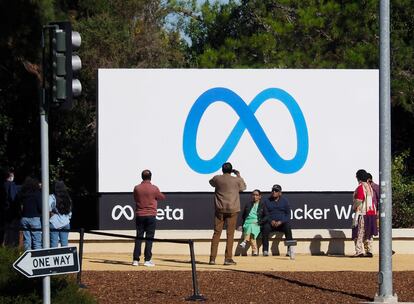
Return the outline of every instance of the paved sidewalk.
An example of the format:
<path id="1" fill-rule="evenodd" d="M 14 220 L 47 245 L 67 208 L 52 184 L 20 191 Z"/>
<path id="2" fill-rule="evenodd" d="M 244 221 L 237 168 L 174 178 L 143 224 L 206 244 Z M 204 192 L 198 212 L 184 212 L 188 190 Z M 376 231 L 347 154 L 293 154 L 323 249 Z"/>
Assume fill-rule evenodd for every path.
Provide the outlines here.
<path id="1" fill-rule="evenodd" d="M 238 265 L 230 266 L 223 266 L 224 256 L 218 256 L 214 266 L 208 265 L 209 256 L 196 256 L 196 267 L 197 271 L 214 271 L 232 269 L 261 272 L 266 271 L 307 271 L 311 272 L 320 271 L 356 271 L 379 272 L 379 257 L 375 256 L 372 258 L 352 258 L 348 256 L 314 256 L 297 254 L 295 260 L 290 260 L 289 257 L 281 256 L 271 256 L 267 257 L 259 256 L 255 257 L 249 256 L 238 256 L 234 258 Z M 101 271 L 140 271 L 144 270 L 155 271 L 165 270 L 184 271 L 191 271 L 191 263 L 190 256 L 180 255 L 154 255 L 153 260 L 156 266 L 155 267 L 135 266 L 131 266 L 132 260 L 131 254 L 117 253 L 85 253 L 83 258 L 82 267 L 84 271 L 92 270 Z M 414 255 L 400 254 L 395 254 L 392 259 L 393 271 L 414 271 Z"/>

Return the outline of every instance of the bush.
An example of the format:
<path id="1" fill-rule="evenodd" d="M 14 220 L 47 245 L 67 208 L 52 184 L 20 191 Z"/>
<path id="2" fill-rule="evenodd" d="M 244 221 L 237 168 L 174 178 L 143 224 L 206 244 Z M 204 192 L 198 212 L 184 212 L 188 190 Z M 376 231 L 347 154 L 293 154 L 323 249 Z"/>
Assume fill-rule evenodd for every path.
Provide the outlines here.
<path id="1" fill-rule="evenodd" d="M 42 278 L 27 278 L 15 270 L 12 265 L 22 253 L 16 248 L 0 247 L 0 304 L 41 304 L 43 300 L 42 292 L 43 292 Z M 84 303 L 82 304 L 96 303 L 93 297 L 84 290 L 80 290 L 73 276 L 60 275 L 51 277 L 51 303 L 63 303 Z"/>
<path id="2" fill-rule="evenodd" d="M 393 228 L 414 228 L 414 180 L 408 173 L 407 175 L 406 161 L 409 155 L 409 151 L 406 151 L 394 157 L 392 168 L 392 183 L 393 219 Z"/>

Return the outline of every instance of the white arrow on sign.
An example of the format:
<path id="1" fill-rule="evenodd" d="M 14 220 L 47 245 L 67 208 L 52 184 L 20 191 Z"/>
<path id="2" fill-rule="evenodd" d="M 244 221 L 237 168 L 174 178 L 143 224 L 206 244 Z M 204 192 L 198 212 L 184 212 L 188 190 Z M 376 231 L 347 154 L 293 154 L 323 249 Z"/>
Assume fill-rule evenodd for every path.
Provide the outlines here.
<path id="1" fill-rule="evenodd" d="M 27 250 L 13 265 L 14 268 L 23 274 L 28 277 L 37 277 L 42 276 L 76 272 L 79 271 L 78 253 L 76 247 L 61 247 L 57 248 L 34 250 Z"/>

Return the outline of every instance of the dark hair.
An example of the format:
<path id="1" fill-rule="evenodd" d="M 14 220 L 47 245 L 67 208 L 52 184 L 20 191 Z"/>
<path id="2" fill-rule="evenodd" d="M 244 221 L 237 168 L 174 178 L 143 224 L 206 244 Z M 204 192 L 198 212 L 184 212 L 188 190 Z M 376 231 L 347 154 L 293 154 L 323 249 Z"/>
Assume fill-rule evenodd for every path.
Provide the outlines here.
<path id="1" fill-rule="evenodd" d="M 259 189 L 255 189 L 251 192 L 253 193 L 254 192 L 258 192 L 259 194 L 260 195 L 261 195 L 261 191 Z"/>
<path id="2" fill-rule="evenodd" d="M 150 170 L 146 169 L 147 170 L 143 170 L 141 174 L 142 180 L 151 180 L 152 174 Z"/>
<path id="3" fill-rule="evenodd" d="M 371 179 L 371 181 L 373 177 L 372 177 L 371 173 L 367 173 L 367 179 Z"/>
<path id="4" fill-rule="evenodd" d="M 14 174 L 15 171 L 13 167 L 10 167 L 6 169 L 2 168 L 0 171 L 1 177 L 2 179 L 6 179 L 10 177 L 11 174 Z"/>
<path id="5" fill-rule="evenodd" d="M 356 172 L 356 177 L 358 180 L 359 181 L 366 182 L 368 178 L 368 173 L 363 169 L 361 169 Z"/>
<path id="6" fill-rule="evenodd" d="M 54 192 L 56 200 L 56 207 L 59 213 L 62 214 L 68 214 L 71 212 L 72 202 L 66 187 L 63 181 L 56 181 L 55 184 L 54 188 Z"/>
<path id="7" fill-rule="evenodd" d="M 222 172 L 225 173 L 231 173 L 233 169 L 232 164 L 229 162 L 227 162 L 223 164 L 222 167 Z"/>
<path id="8" fill-rule="evenodd" d="M 40 190 L 40 188 L 39 181 L 36 179 L 29 176 L 27 177 L 26 177 L 22 185 L 21 190 L 21 194 L 22 196 L 26 194 L 33 193 Z"/>

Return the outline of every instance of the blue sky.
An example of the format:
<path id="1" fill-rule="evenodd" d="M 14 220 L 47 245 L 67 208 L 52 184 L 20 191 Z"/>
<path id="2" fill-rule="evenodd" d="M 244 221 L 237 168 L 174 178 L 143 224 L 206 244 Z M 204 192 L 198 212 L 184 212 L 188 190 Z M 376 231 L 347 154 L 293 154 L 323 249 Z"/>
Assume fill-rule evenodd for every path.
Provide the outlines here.
<path id="1" fill-rule="evenodd" d="M 173 24 L 177 20 L 177 16 L 171 15 L 169 15 L 167 21 Z M 218 2 L 222 4 L 225 4 L 229 2 L 229 0 L 209 0 L 210 2 L 211 3 Z M 191 44 L 191 42 L 188 36 L 187 36 L 183 33 L 181 33 L 182 37 L 186 40 L 188 44 Z M 200 5 L 206 2 L 206 0 L 197 0 L 197 4 Z M 169 27 L 170 26 L 167 26 L 167 30 Z"/>

